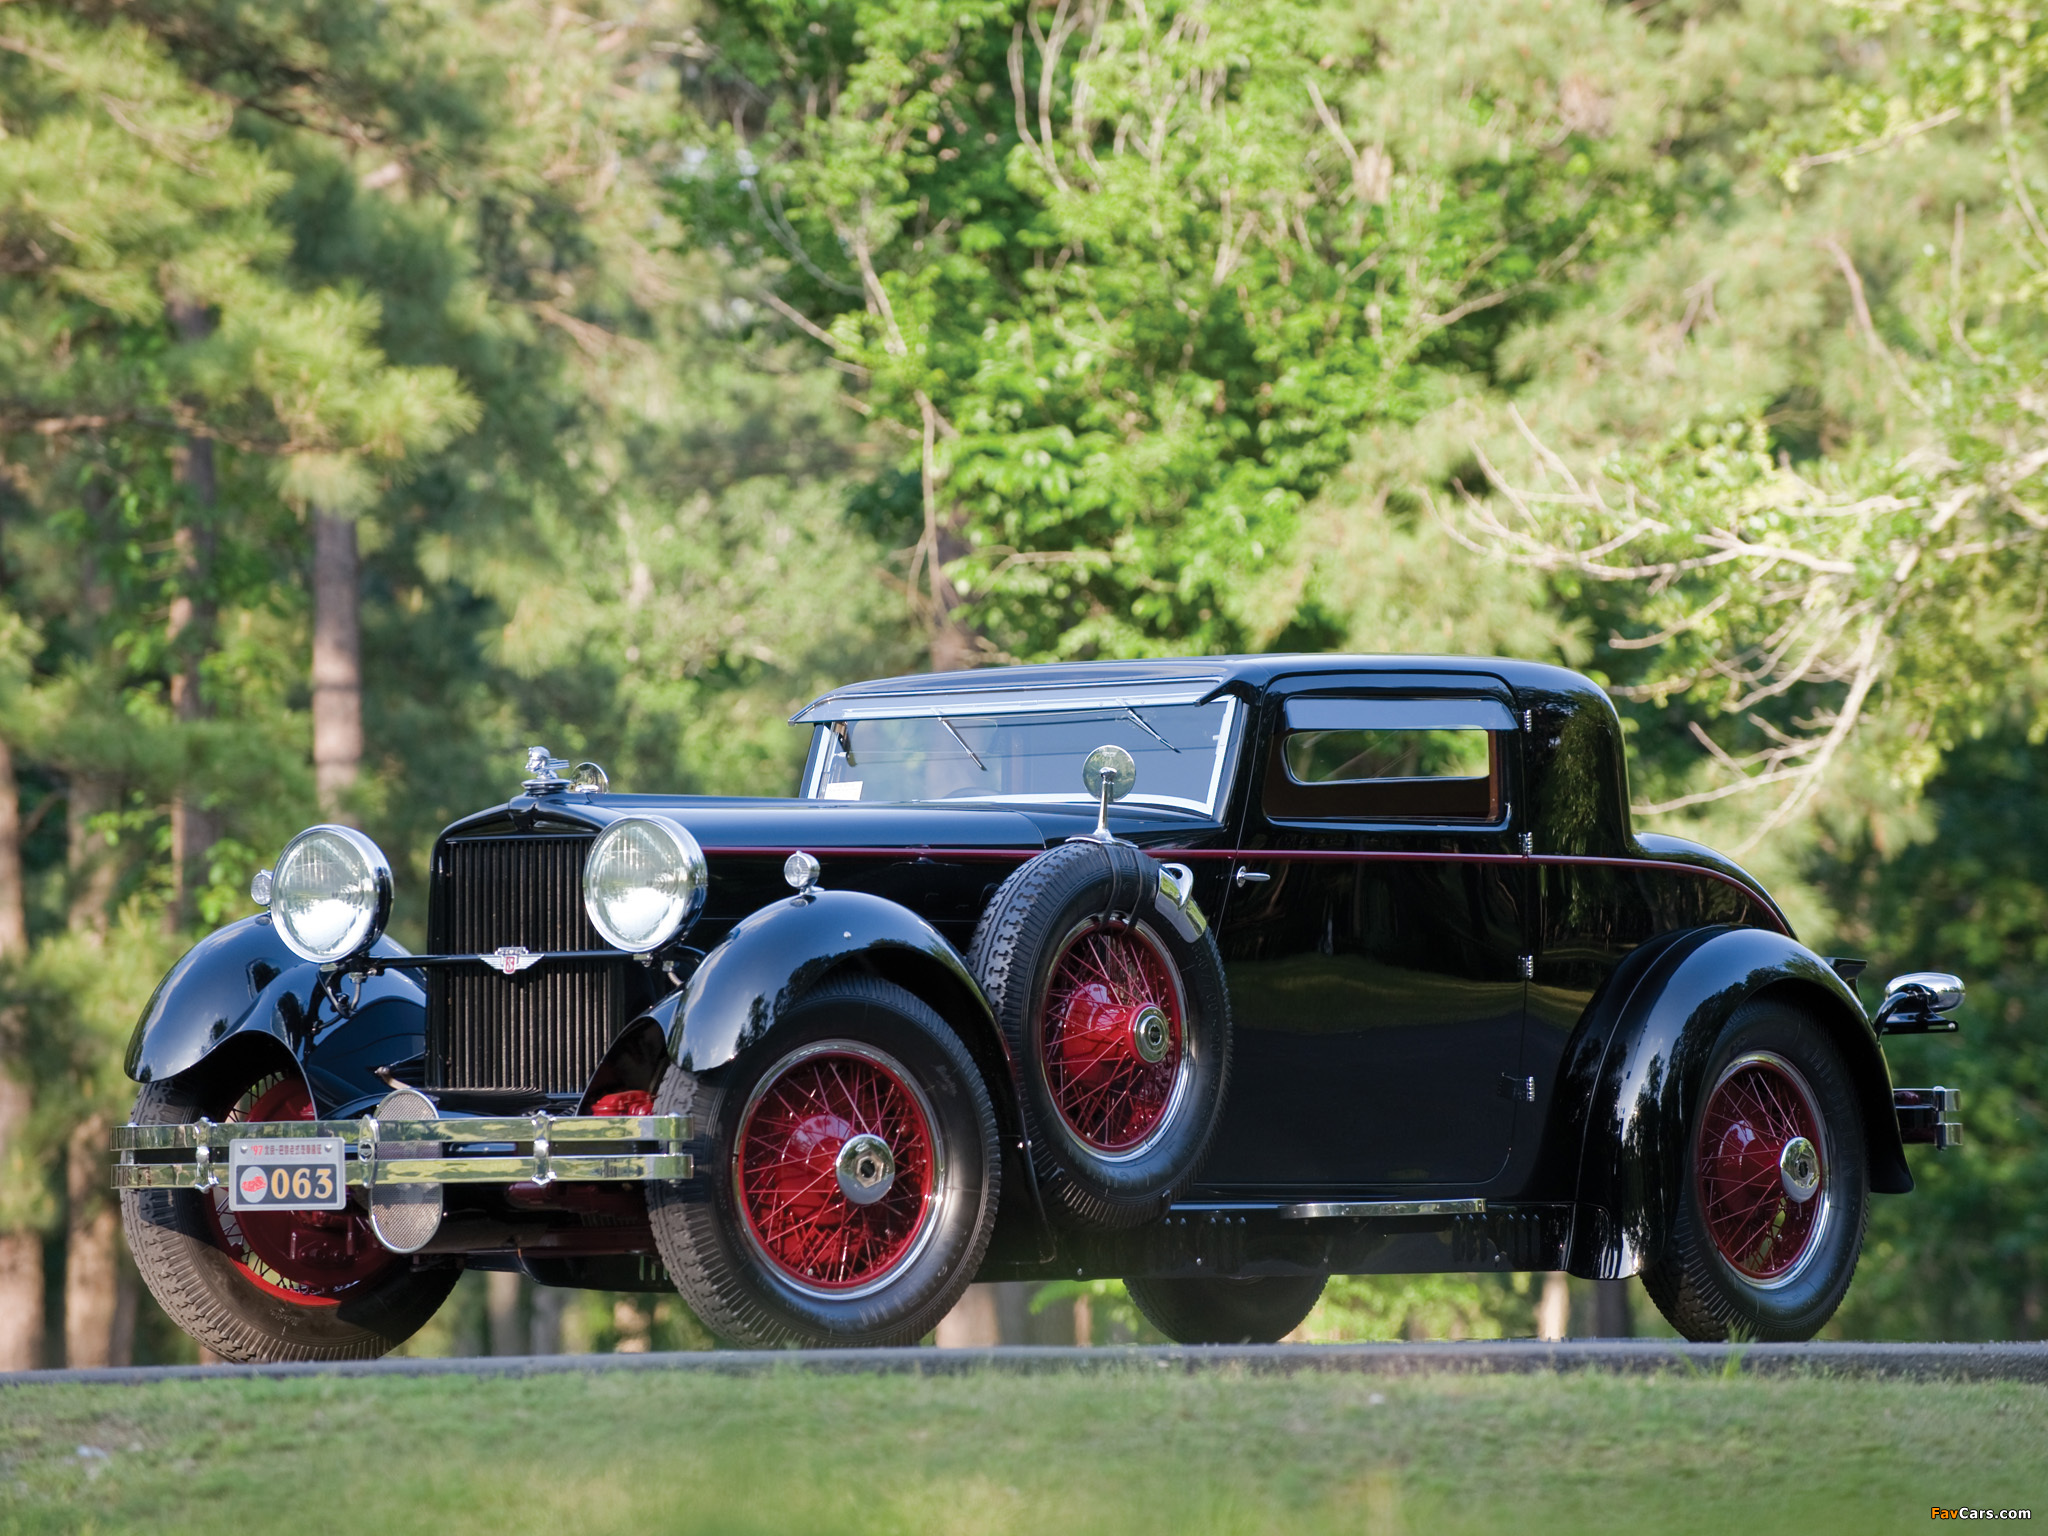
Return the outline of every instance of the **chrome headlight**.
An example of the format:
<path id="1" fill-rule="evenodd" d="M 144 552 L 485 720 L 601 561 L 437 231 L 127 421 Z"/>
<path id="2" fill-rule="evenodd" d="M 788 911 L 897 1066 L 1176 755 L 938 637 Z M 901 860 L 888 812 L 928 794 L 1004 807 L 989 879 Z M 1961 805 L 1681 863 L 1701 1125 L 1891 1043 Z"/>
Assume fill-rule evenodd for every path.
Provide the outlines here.
<path id="1" fill-rule="evenodd" d="M 391 908 L 393 884 L 390 864 L 378 847 L 362 833 L 346 826 L 322 825 L 303 831 L 286 846 L 272 876 L 269 906 L 274 924 L 287 947 L 306 960 L 323 963 L 344 959 L 373 943 L 383 933 Z"/>
<path id="2" fill-rule="evenodd" d="M 685 828 L 665 817 L 637 816 L 614 821 L 594 842 L 587 860 L 584 879 L 585 908 L 597 930 L 611 945 L 631 953 L 652 952 L 686 929 L 702 909 L 709 879 L 702 848 Z"/>

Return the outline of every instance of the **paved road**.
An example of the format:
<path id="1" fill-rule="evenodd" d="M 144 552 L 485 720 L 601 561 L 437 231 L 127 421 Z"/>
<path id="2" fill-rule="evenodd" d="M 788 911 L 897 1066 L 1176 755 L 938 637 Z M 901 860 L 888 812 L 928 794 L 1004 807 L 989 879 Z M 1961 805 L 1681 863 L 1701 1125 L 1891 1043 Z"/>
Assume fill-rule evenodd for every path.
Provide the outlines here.
<path id="1" fill-rule="evenodd" d="M 170 1380 L 222 1380 L 327 1375 L 356 1377 L 453 1375 L 516 1376 L 585 1371 L 693 1371 L 732 1375 L 794 1369 L 821 1373 L 953 1375 L 983 1371 L 1037 1373 L 1058 1371 L 1231 1370 L 1263 1374 L 1343 1372 L 1388 1376 L 1440 1373 L 1508 1374 L 1553 1371 L 1721 1373 L 1924 1379 L 2004 1380 L 2048 1384 L 2048 1344 L 1886 1344 L 1824 1343 L 1739 1346 L 1605 1340 L 1601 1341 L 1188 1347 L 930 1349 L 618 1354 L 387 1360 L 354 1363 L 152 1367 L 0 1373 L 0 1387 L 63 1384 L 131 1385 Z"/>

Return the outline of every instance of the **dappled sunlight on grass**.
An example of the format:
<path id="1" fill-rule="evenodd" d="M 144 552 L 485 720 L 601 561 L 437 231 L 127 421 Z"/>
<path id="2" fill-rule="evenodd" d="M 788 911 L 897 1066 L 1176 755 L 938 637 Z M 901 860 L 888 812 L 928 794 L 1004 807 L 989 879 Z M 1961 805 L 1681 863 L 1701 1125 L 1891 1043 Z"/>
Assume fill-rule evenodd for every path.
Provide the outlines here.
<path id="1" fill-rule="evenodd" d="M 288 1519 L 293 1530 L 435 1531 L 438 1536 L 791 1532 L 1243 1536 L 1273 1532 L 1567 1531 L 1785 1529 L 1846 1532 L 1893 1528 L 1940 1499 L 2048 1508 L 2048 1390 L 2021 1385 L 1729 1379 L 1679 1373 L 1659 1378 L 1185 1374 L 1141 1367 L 1094 1374 L 825 1377 L 790 1371 L 736 1378 L 677 1372 L 487 1378 L 185 1382 L 138 1388 L 25 1387 L 0 1394 L 0 1532 L 259 1530 Z"/>

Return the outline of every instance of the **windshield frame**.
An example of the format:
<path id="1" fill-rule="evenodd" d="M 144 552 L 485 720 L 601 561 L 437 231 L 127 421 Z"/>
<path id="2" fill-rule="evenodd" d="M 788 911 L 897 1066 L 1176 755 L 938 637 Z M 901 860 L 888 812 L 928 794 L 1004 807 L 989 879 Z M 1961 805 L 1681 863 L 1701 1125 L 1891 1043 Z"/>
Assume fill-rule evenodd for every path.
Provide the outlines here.
<path id="1" fill-rule="evenodd" d="M 1220 823 L 1223 819 L 1249 713 L 1243 700 L 1228 692 L 1196 701 L 1182 697 L 1168 701 L 1132 695 L 1136 690 L 1115 698 L 1063 696 L 1053 701 L 1034 700 L 1030 707 L 1019 708 L 1014 699 L 1004 701 L 1007 707 L 977 709 L 972 715 L 979 723 L 1004 714 L 1036 716 L 1055 713 L 1089 713 L 1175 704 L 1220 704 L 1225 708 L 1205 804 L 1184 797 L 1148 794 L 1141 783 L 1121 803 L 1194 815 Z M 835 727 L 843 722 L 836 714 L 831 718 L 812 716 L 813 734 L 799 792 L 800 799 L 822 803 L 954 806 L 996 804 L 1093 806 L 1094 800 L 1078 785 L 1079 759 L 1076 763 L 1076 786 L 1072 792 L 1056 794 L 993 794 L 918 800 L 857 802 L 831 800 L 822 793 Z M 909 701 L 900 694 L 890 701 L 900 705 L 885 714 L 863 711 L 851 718 L 856 722 L 880 718 L 929 719 L 961 718 L 968 712 L 950 708 L 899 707 Z"/>

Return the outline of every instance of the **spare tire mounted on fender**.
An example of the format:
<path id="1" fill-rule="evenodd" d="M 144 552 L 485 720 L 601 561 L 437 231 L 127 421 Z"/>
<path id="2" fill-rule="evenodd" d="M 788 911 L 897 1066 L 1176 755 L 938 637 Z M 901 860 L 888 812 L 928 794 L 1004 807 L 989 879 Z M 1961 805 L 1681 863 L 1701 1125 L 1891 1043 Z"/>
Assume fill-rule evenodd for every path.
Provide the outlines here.
<path id="1" fill-rule="evenodd" d="M 1199 909 L 1145 852 L 1128 843 L 1076 840 L 1035 858 L 1003 881 L 981 919 L 968 959 L 1008 1041 L 1020 1078 L 1036 1174 L 1054 1209 L 1078 1225 L 1122 1230 L 1157 1218 L 1185 1191 L 1210 1144 L 1221 1113 L 1229 1072 L 1231 1029 L 1220 956 Z"/>

